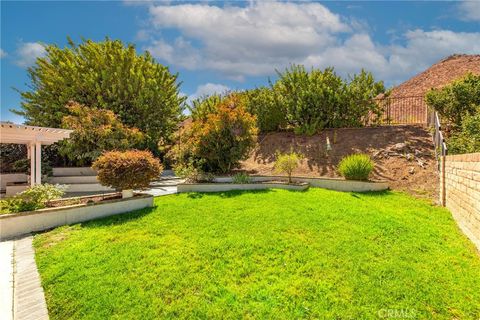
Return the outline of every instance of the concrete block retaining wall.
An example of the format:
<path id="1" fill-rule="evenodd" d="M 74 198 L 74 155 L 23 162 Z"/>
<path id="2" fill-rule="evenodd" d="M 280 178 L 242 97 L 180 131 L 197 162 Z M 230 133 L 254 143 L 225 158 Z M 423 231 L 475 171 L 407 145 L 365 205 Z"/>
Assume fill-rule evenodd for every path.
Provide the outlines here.
<path id="1" fill-rule="evenodd" d="M 451 211 L 454 218 L 461 229 L 472 241 L 480 251 L 480 153 L 471 153 L 473 154 L 451 155 L 444 157 L 444 170 L 441 174 L 440 200 Z"/>
<path id="2" fill-rule="evenodd" d="M 107 201 L 91 205 L 82 204 L 57 208 L 48 208 L 35 211 L 12 214 L 0 215 L 0 241 L 8 239 L 33 232 L 46 230 L 63 225 L 72 224 L 123 213 L 127 213 L 136 210 L 153 206 L 153 197 L 149 195 L 143 195 L 128 199 L 122 199 Z"/>

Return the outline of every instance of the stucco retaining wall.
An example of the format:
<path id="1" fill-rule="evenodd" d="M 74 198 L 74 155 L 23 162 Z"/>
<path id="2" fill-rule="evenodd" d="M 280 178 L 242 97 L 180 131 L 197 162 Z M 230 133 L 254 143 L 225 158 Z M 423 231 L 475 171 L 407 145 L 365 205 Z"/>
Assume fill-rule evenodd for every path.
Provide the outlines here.
<path id="1" fill-rule="evenodd" d="M 446 156 L 444 162 L 444 172 L 441 173 L 440 201 L 451 211 L 454 218 L 461 229 L 472 241 L 480 251 L 480 153 L 471 153 L 473 154 L 452 155 Z"/>
<path id="2" fill-rule="evenodd" d="M 353 192 L 357 192 L 380 191 L 387 190 L 389 187 L 387 182 L 353 181 L 349 180 L 329 178 L 318 178 L 296 177 L 292 177 L 292 180 L 296 182 L 306 182 L 310 184 L 310 186 L 340 191 Z M 251 176 L 252 181 L 257 182 L 269 181 L 274 180 L 284 180 L 287 178 L 283 176 Z M 213 180 L 216 182 L 220 182 L 225 183 L 232 182 L 232 177 L 218 177 Z"/>
<path id="3" fill-rule="evenodd" d="M 41 231 L 53 228 L 58 226 L 72 224 L 123 213 L 127 213 L 136 210 L 153 206 L 153 197 L 149 195 L 143 195 L 128 199 L 118 199 L 92 205 L 83 204 L 57 208 L 48 208 L 35 211 L 12 214 L 0 215 L 0 240 L 5 240 L 33 232 Z"/>

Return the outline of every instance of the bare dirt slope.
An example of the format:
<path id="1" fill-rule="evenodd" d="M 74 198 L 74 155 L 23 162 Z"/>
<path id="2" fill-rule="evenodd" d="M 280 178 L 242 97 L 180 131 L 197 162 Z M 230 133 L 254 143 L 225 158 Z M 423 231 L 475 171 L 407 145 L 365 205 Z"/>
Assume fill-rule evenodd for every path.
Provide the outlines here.
<path id="1" fill-rule="evenodd" d="M 316 176 L 339 177 L 336 168 L 340 160 L 347 155 L 360 152 L 370 154 L 375 161 L 376 165 L 373 176 L 373 180 L 388 180 L 392 189 L 403 190 L 415 195 L 435 199 L 438 186 L 438 178 L 431 135 L 426 129 L 419 126 L 392 126 L 386 127 L 344 129 L 331 130 L 325 130 L 320 134 L 312 136 L 302 136 L 287 132 L 270 133 L 259 137 L 257 146 L 246 161 L 242 162 L 242 169 L 254 174 L 271 175 L 278 175 L 273 169 L 276 151 L 287 152 L 292 149 L 304 156 L 300 166 L 293 174 L 299 176 Z M 327 155 L 326 148 L 326 140 L 328 136 L 332 149 Z"/>

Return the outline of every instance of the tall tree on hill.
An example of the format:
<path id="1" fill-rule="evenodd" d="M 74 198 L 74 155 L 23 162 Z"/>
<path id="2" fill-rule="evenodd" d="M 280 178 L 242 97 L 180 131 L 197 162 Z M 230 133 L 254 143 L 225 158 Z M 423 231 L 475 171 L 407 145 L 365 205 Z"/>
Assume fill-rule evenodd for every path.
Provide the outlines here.
<path id="1" fill-rule="evenodd" d="M 68 47 L 60 48 L 54 45 L 46 46 L 46 56 L 37 59 L 36 64 L 27 70 L 31 81 L 30 90 L 20 92 L 22 99 L 22 110 L 15 113 L 26 117 L 26 124 L 56 127 L 61 126 L 63 117 L 70 114 L 66 106 L 69 101 L 74 101 L 92 108 L 112 110 L 126 126 L 138 128 L 145 136 L 145 146 L 157 153 L 157 140 L 168 138 L 176 128 L 181 116 L 185 99 L 179 93 L 179 84 L 176 74 L 171 74 L 168 68 L 156 62 L 148 52 L 139 55 L 132 44 L 124 45 L 121 41 L 106 39 L 101 42 L 85 40 L 77 46 L 70 38 Z"/>

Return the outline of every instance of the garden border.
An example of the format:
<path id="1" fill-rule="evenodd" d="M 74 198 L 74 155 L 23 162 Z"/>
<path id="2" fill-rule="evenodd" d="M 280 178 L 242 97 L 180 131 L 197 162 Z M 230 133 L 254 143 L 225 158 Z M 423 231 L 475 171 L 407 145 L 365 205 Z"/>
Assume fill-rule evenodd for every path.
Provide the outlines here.
<path id="1" fill-rule="evenodd" d="M 388 190 L 389 186 L 387 181 L 364 181 L 348 180 L 336 178 L 329 178 L 325 177 L 321 178 L 301 177 L 295 176 L 291 179 L 296 182 L 305 182 L 310 184 L 310 186 L 345 192 L 358 192 L 381 191 Z M 262 182 L 276 180 L 285 180 L 286 176 L 249 176 L 253 182 Z M 233 181 L 233 177 L 215 177 L 214 182 L 221 183 L 228 183 Z"/>
<path id="2" fill-rule="evenodd" d="M 40 210 L 9 214 L 0 215 L 0 241 L 16 237 L 33 232 L 44 231 L 58 226 L 72 224 L 123 213 L 127 213 L 133 211 L 149 207 L 153 207 L 153 196 L 145 194 L 140 194 L 133 198 L 125 199 L 106 200 L 100 203 L 91 204 L 80 204 L 62 207 L 40 209 Z"/>
<path id="3" fill-rule="evenodd" d="M 309 183 L 295 184 L 291 184 L 275 182 L 265 183 L 249 183 L 245 184 L 227 183 L 185 183 L 177 185 L 177 193 L 192 192 L 220 192 L 236 190 L 262 190 L 274 188 L 279 189 L 291 190 L 296 191 L 301 191 L 305 190 L 309 188 Z"/>

